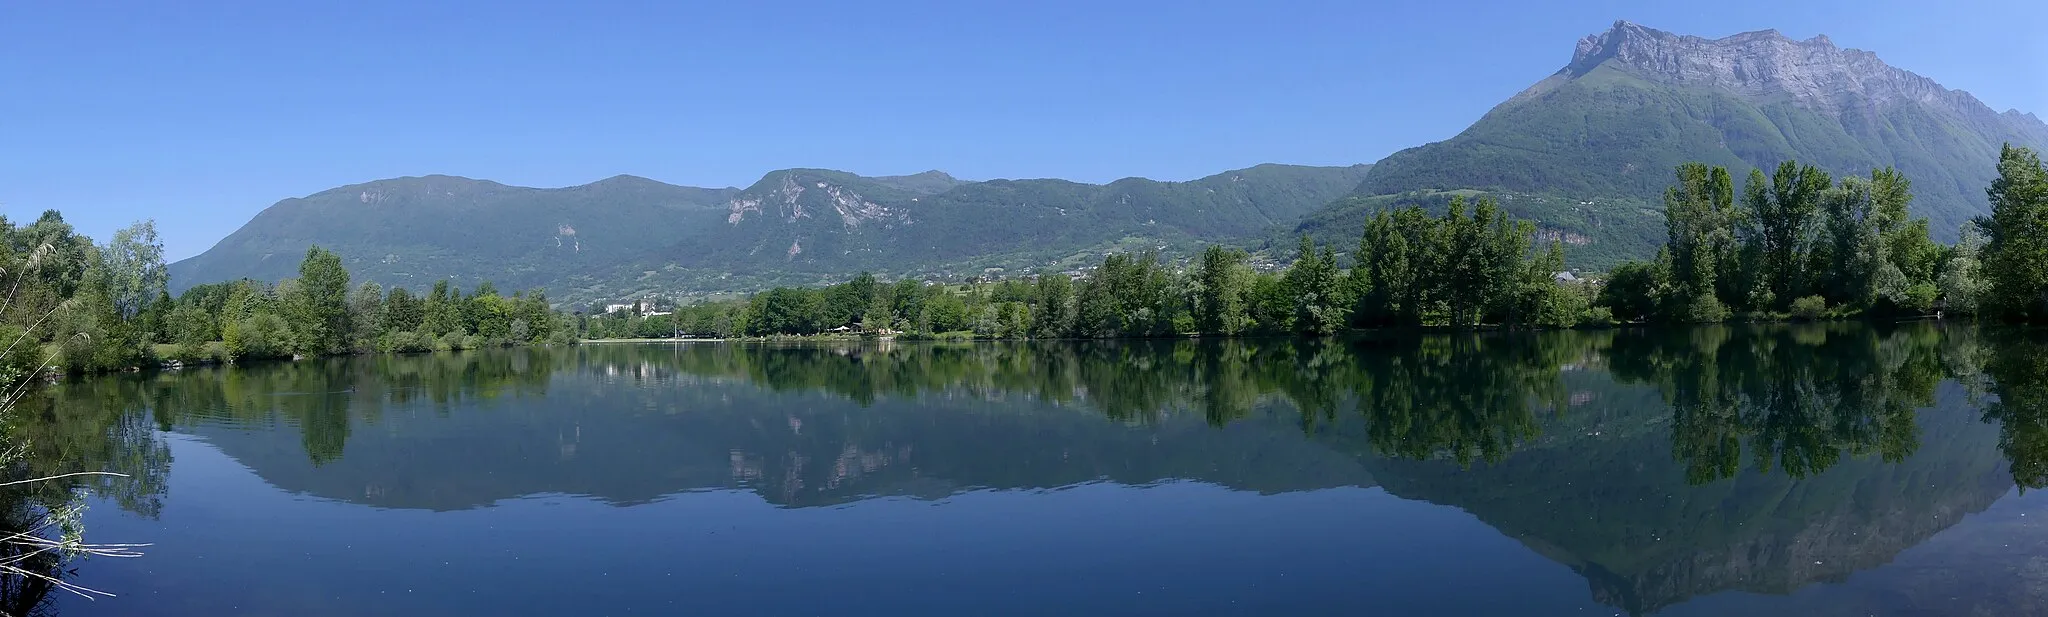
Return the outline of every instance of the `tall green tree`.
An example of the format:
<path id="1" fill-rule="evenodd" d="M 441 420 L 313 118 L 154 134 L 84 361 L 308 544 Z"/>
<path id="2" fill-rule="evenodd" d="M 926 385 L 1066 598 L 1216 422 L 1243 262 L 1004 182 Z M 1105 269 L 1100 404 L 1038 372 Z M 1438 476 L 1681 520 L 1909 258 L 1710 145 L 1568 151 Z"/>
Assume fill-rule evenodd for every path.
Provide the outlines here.
<path id="1" fill-rule="evenodd" d="M 1250 324 L 1246 305 L 1251 273 L 1244 265 L 1248 257 L 1243 251 L 1211 245 L 1202 255 L 1196 279 L 1197 285 L 1196 318 L 1197 328 L 1200 332 L 1228 335 L 1242 334 Z"/>
<path id="2" fill-rule="evenodd" d="M 1745 204 L 1757 227 L 1757 236 L 1762 240 L 1763 274 L 1770 301 L 1776 306 L 1788 306 L 1791 301 L 1805 292 L 1807 283 L 1800 271 L 1810 239 L 1809 228 L 1820 208 L 1820 196 L 1831 187 L 1832 181 L 1827 173 L 1811 165 L 1801 166 L 1793 161 L 1784 161 L 1766 183 L 1762 171 L 1753 171 L 1745 188 Z"/>
<path id="3" fill-rule="evenodd" d="M 300 267 L 297 291 L 287 298 L 288 324 L 297 337 L 297 349 L 303 353 L 316 354 L 338 353 L 347 350 L 350 328 L 348 307 L 349 275 L 337 254 L 316 246 L 309 249 Z"/>
<path id="4" fill-rule="evenodd" d="M 420 330 L 424 315 L 423 301 L 406 288 L 396 286 L 387 291 L 381 316 L 380 332 L 385 333 L 412 332 Z"/>
<path id="5" fill-rule="evenodd" d="M 2006 319 L 2029 321 L 2048 321 L 2048 170 L 2033 150 L 2008 144 L 2002 149 L 1998 166 L 1999 176 L 1987 191 L 1992 207 L 1992 214 L 1978 223 L 1990 236 L 1984 250 L 1983 269 L 1988 285 L 1984 295 L 1983 307 Z"/>
<path id="6" fill-rule="evenodd" d="M 146 341 L 131 320 L 124 319 L 114 294 L 116 287 L 111 266 L 105 254 L 97 248 L 87 246 L 85 267 L 74 287 L 75 292 L 62 311 L 54 331 L 64 365 L 72 372 L 95 372 L 115 370 L 137 365 L 151 353 L 145 346 Z"/>
<path id="7" fill-rule="evenodd" d="M 351 328 L 349 339 L 352 346 L 357 349 L 369 349 L 380 333 L 379 328 L 383 320 L 384 292 L 379 284 L 365 280 L 350 296 L 348 302 L 348 322 Z"/>
<path id="8" fill-rule="evenodd" d="M 1825 241 L 1815 247 L 1814 272 L 1809 273 L 1822 295 L 1830 304 L 1862 307 L 1869 306 L 1876 298 L 1885 260 L 1880 217 L 1871 194 L 1871 185 L 1860 178 L 1844 177 L 1838 185 L 1822 194 Z"/>
<path id="9" fill-rule="evenodd" d="M 109 294 L 120 319 L 137 319 L 160 296 L 165 295 L 168 278 L 163 255 L 163 246 L 158 237 L 153 220 L 145 220 L 117 231 L 103 253 L 108 277 Z"/>
<path id="10" fill-rule="evenodd" d="M 1040 276 L 1036 285 L 1033 316 L 1032 335 L 1041 338 L 1065 338 L 1073 335 L 1074 319 L 1074 304 L 1073 281 L 1066 273 L 1048 273 Z"/>
<path id="11" fill-rule="evenodd" d="M 1359 325 L 1420 325 L 1424 285 L 1420 284 L 1425 262 L 1419 252 L 1427 247 L 1434 234 L 1433 225 L 1420 208 L 1410 207 L 1395 212 L 1381 211 L 1370 220 L 1361 239 L 1357 269 L 1367 273 L 1361 277 L 1370 282 L 1354 310 Z"/>
<path id="12" fill-rule="evenodd" d="M 754 301 L 756 317 L 751 325 L 757 335 L 788 334 L 811 334 L 820 331 L 823 300 L 821 294 L 808 290 L 784 287 L 773 289 L 757 296 Z"/>
<path id="13" fill-rule="evenodd" d="M 862 320 L 864 314 L 873 302 L 881 285 L 870 272 L 862 272 L 846 283 L 827 288 L 823 303 L 823 325 L 828 328 L 853 325 Z"/>
<path id="14" fill-rule="evenodd" d="M 1319 251 L 1314 243 L 1306 234 L 1300 238 L 1295 262 L 1282 278 L 1294 302 L 1294 326 L 1301 333 L 1324 335 L 1334 333 L 1348 322 L 1349 305 L 1346 299 L 1341 297 L 1341 288 L 1338 270 L 1334 253 L 1326 248 Z"/>
<path id="15" fill-rule="evenodd" d="M 1718 279 L 1725 268 L 1723 261 L 1735 258 L 1735 223 L 1739 216 L 1733 204 L 1733 183 L 1726 169 L 1697 163 L 1688 163 L 1677 167 L 1677 184 L 1667 189 L 1664 198 L 1667 226 L 1667 244 L 1671 255 L 1672 316 L 1681 321 L 1698 322 L 1720 321 L 1727 316 L 1726 304 L 1719 299 L 1722 287 Z"/>
<path id="16" fill-rule="evenodd" d="M 462 330 L 464 326 L 459 305 L 462 301 L 459 291 L 455 291 L 446 280 L 435 282 L 422 305 L 422 319 L 421 332 L 437 337 Z"/>
<path id="17" fill-rule="evenodd" d="M 1983 279 L 1980 255 L 1984 240 L 1976 225 L 1964 225 L 1962 236 L 1943 261 L 1938 275 L 1937 288 L 1942 309 L 1972 316 L 1978 312 L 1980 300 L 1986 293 L 1986 284 Z"/>

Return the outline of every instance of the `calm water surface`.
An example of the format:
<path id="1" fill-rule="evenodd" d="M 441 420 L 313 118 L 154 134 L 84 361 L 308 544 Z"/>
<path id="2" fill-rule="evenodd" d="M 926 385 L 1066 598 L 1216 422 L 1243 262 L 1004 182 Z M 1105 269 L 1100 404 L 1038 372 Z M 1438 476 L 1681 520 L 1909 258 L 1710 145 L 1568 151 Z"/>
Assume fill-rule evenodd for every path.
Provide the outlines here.
<path id="1" fill-rule="evenodd" d="M 2048 613 L 2048 498 L 2025 488 L 2048 485 L 2048 342 L 2036 334 L 1916 324 L 1411 337 L 1318 341 L 1077 344 L 618 345 L 335 360 L 97 379 L 59 385 L 26 402 L 10 430 L 27 445 L 17 473 L 112 469 L 133 477 L 79 482 L 87 540 L 155 543 L 140 559 L 88 558 L 54 570 L 119 597 L 89 601 L 54 592 L 40 608 L 61 615 L 1618 615 L 2004 615 Z M 0 596 L 17 613 L 38 599 L 33 585 L 10 584 Z M 64 487 L 48 487 L 14 502 L 61 503 Z"/>

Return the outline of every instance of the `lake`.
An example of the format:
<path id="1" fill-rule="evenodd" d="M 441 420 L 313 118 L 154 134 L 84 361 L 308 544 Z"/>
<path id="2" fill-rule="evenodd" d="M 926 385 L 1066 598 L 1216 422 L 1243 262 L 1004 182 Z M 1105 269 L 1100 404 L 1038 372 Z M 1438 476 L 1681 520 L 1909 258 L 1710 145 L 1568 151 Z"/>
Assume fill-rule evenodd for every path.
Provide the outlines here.
<path id="1" fill-rule="evenodd" d="M 2027 489 L 2048 485 L 2048 341 L 2038 333 L 1918 323 L 1359 337 L 1339 340 L 1047 343 L 639 344 L 340 359 L 73 380 L 36 393 L 21 404 L 8 429 L 22 447 L 15 473 L 124 472 L 10 493 L 7 524 L 20 529 L 35 503 L 81 502 L 87 541 L 153 543 L 139 559 L 87 558 L 48 570 L 116 597 L 90 601 L 15 579 L 0 589 L 1 610 L 68 615 L 1488 615 L 2003 615 L 2048 613 L 2048 496 Z"/>

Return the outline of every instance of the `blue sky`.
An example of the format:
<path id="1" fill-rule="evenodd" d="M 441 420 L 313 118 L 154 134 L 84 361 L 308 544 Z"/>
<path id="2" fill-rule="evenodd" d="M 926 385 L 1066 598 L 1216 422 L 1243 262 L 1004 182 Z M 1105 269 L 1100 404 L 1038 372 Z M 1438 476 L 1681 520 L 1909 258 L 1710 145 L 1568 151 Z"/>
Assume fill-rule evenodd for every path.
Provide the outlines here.
<path id="1" fill-rule="evenodd" d="M 53 207 L 96 238 L 138 219 L 156 218 L 172 259 L 200 253 L 276 200 L 372 179 L 443 172 L 529 186 L 565 186 L 627 173 L 690 186 L 746 186 L 773 168 L 828 167 L 874 175 L 942 169 L 964 178 L 1055 177 L 1098 182 L 1132 175 L 1176 181 L 1263 162 L 1338 164 L 1370 162 L 1401 148 L 1450 137 L 1495 104 L 1567 63 L 1577 40 L 1623 18 L 1664 30 L 1712 37 L 1772 27 L 1800 39 L 1825 32 L 1839 45 L 1873 50 L 1888 62 L 1973 93 L 1994 107 L 2048 113 L 2048 5 L 2041 2 L 1506 2 L 648 2 L 193 2 L 170 3 L 13 2 L 0 9 L 0 212 L 18 221 Z"/>

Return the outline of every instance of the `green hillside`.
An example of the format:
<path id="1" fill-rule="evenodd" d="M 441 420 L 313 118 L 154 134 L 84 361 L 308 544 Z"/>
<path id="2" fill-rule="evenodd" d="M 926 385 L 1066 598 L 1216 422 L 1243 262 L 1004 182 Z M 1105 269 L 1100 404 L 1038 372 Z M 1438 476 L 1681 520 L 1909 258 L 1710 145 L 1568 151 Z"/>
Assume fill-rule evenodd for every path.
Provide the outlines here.
<path id="1" fill-rule="evenodd" d="M 796 169 L 771 172 L 747 189 L 691 189 L 627 175 L 573 188 L 537 189 L 445 176 L 386 180 L 344 187 L 277 203 L 207 252 L 171 266 L 174 287 L 246 277 L 271 281 L 295 275 L 298 256 L 314 243 L 338 252 L 352 272 L 381 284 L 419 287 L 444 277 L 469 286 L 487 280 L 512 288 L 545 287 L 559 300 L 587 300 L 650 293 L 745 291 L 778 284 L 842 279 L 865 269 L 900 276 L 967 277 L 991 268 L 1042 269 L 1091 259 L 1102 251 L 1192 247 L 1198 241 L 1234 241 L 1289 224 L 1357 187 L 1369 166 L 1327 167 L 1262 165 L 1181 183 L 1129 178 L 1102 185 L 1047 179 L 964 182 L 938 171 L 905 176 L 866 177 L 834 170 Z"/>
<path id="2" fill-rule="evenodd" d="M 424 286 L 449 278 L 468 287 L 488 280 L 509 288 L 541 287 L 572 273 L 609 264 L 643 250 L 710 229 L 705 222 L 738 190 L 680 187 L 631 176 L 619 176 L 580 186 L 555 189 L 526 188 L 451 176 L 427 176 L 384 180 L 337 188 L 273 204 L 208 251 L 169 266 L 174 287 L 244 278 L 272 281 L 294 276 L 307 247 L 317 244 L 340 253 L 352 274 L 387 285 Z"/>
<path id="3" fill-rule="evenodd" d="M 572 280 L 568 294 L 578 297 L 624 297 L 657 291 L 741 289 L 836 280 L 862 270 L 894 277 L 962 278 L 986 274 L 1057 271 L 1096 261 L 1103 251 L 1161 249 L 1171 253 L 1196 250 L 1209 242 L 1235 242 L 1292 222 L 1354 189 L 1370 166 L 1322 167 L 1263 165 L 1184 182 L 1163 182 L 1131 177 L 1101 186 L 1053 179 L 1005 180 L 963 183 L 933 195 L 907 191 L 901 183 L 827 170 L 775 171 L 733 198 L 717 233 L 692 236 L 619 265 L 616 269 Z"/>

